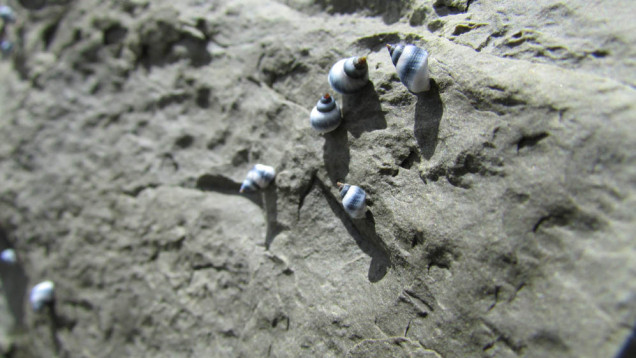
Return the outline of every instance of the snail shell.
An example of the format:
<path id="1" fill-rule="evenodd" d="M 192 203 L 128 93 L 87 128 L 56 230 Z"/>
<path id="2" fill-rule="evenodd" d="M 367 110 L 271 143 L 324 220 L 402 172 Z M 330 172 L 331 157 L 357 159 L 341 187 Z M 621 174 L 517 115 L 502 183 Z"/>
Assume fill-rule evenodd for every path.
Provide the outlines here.
<path id="1" fill-rule="evenodd" d="M 359 219 L 365 217 L 366 205 L 366 195 L 365 191 L 358 186 L 340 183 L 337 183 L 340 191 L 340 195 L 342 199 L 343 206 L 345 210 L 352 218 Z"/>
<path id="2" fill-rule="evenodd" d="M 9 248 L 4 250 L 0 253 L 0 261 L 4 262 L 8 264 L 13 264 L 17 262 L 17 259 L 16 254 L 14 250 Z"/>
<path id="3" fill-rule="evenodd" d="M 15 20 L 15 16 L 13 10 L 8 6 L 4 5 L 0 5 L 0 18 L 5 22 L 14 22 Z"/>
<path id="4" fill-rule="evenodd" d="M 256 164 L 248 173 L 240 188 L 240 193 L 247 192 L 253 192 L 266 187 L 272 182 L 276 174 L 274 168 L 272 167 L 260 164 Z"/>
<path id="5" fill-rule="evenodd" d="M 7 40 L 4 40 L 0 41 L 0 52 L 5 56 L 10 54 L 13 48 L 13 43 Z"/>
<path id="6" fill-rule="evenodd" d="M 412 45 L 396 45 L 386 44 L 392 61 L 396 68 L 399 77 L 402 83 L 413 93 L 418 93 L 430 90 L 430 82 L 428 70 L 428 51 Z"/>
<path id="7" fill-rule="evenodd" d="M 312 110 L 310 114 L 310 123 L 313 129 L 314 129 L 320 133 L 326 133 L 334 130 L 341 124 L 341 115 L 339 107 L 334 99 L 327 93 L 319 100 L 317 104 Z"/>
<path id="8" fill-rule="evenodd" d="M 368 73 L 368 66 L 366 61 L 366 57 L 350 57 L 352 58 L 343 59 L 334 64 L 331 69 L 328 76 L 328 80 L 332 88 L 336 91 L 342 94 L 351 94 L 360 91 L 369 82 Z"/>
<path id="9" fill-rule="evenodd" d="M 54 297 L 54 283 L 51 281 L 43 281 L 34 286 L 31 291 L 30 298 L 30 302 L 32 307 L 34 311 L 38 311 L 47 304 L 53 303 Z"/>

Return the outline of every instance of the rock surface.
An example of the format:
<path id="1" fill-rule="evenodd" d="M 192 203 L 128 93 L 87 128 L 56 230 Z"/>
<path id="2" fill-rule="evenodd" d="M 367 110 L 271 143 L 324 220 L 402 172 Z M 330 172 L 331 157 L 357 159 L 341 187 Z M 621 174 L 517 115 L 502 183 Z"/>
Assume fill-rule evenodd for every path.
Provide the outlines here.
<path id="1" fill-rule="evenodd" d="M 348 1 L 315 0 L 175 1 L 171 0 L 11 1 L 18 18 L 11 35 L 17 39 L 13 57 L 0 64 L 0 221 L 7 233 L 0 244 L 17 250 L 20 267 L 1 269 L 15 333 L 0 340 L 4 353 L 15 356 L 106 357 L 402 357 L 609 357 L 617 353 L 636 319 L 636 61 L 635 2 L 446 0 Z M 367 55 L 372 84 L 358 95 L 337 98 L 343 109 L 343 126 L 322 137 L 309 127 L 309 112 L 328 87 L 326 73 L 339 58 Z M 432 90 L 415 97 L 398 80 L 384 45 L 400 42 L 417 44 L 429 50 Z M 366 219 L 351 220 L 341 207 L 335 182 L 344 181 L 361 186 L 370 196 Z M 45 315 L 14 304 L 34 283 L 47 279 L 56 282 L 56 303 Z M 241 180 L 254 163 L 273 165 L 278 173 L 274 184 L 256 195 L 237 195 Z"/>

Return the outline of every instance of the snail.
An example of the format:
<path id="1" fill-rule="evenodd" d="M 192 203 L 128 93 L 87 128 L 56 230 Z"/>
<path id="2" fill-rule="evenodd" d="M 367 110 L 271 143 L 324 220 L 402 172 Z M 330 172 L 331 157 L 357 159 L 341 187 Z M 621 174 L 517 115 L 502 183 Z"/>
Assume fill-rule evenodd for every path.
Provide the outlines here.
<path id="1" fill-rule="evenodd" d="M 428 70 L 428 51 L 412 45 L 395 45 L 387 44 L 387 48 L 391 57 L 392 62 L 395 66 L 399 77 L 402 83 L 413 93 L 418 93 L 430 90 L 430 82 Z"/>
<path id="2" fill-rule="evenodd" d="M 0 18 L 6 23 L 15 21 L 15 16 L 13 10 L 8 6 L 4 5 L 0 5 Z"/>
<path id="3" fill-rule="evenodd" d="M 16 254 L 14 250 L 9 248 L 4 250 L 0 253 L 0 261 L 1 261 L 8 264 L 13 264 L 17 262 Z"/>
<path id="4" fill-rule="evenodd" d="M 55 284 L 51 281 L 43 281 L 34 286 L 31 291 L 30 298 L 30 302 L 32 307 L 34 311 L 39 311 L 43 307 L 48 304 L 53 303 L 54 299 L 54 290 Z"/>
<path id="5" fill-rule="evenodd" d="M 276 174 L 274 168 L 272 167 L 260 164 L 256 164 L 248 173 L 239 190 L 240 193 L 257 191 L 258 189 L 262 189 L 268 186 L 273 180 Z"/>
<path id="6" fill-rule="evenodd" d="M 337 184 L 339 189 L 342 200 L 343 206 L 348 215 L 355 219 L 359 219 L 365 217 L 366 205 L 366 194 L 364 190 L 357 186 L 353 185 L 345 184 L 338 182 Z"/>
<path id="7" fill-rule="evenodd" d="M 314 129 L 320 133 L 326 133 L 334 130 L 341 124 L 341 115 L 339 107 L 334 99 L 327 92 L 318 102 L 316 106 L 312 110 L 310 114 L 310 123 L 313 129 Z"/>
<path id="8" fill-rule="evenodd" d="M 366 60 L 366 57 L 350 57 L 352 58 L 342 59 L 334 64 L 328 74 L 328 80 L 332 88 L 336 91 L 343 94 L 351 94 L 360 91 L 369 82 L 368 73 L 368 68 Z"/>
<path id="9" fill-rule="evenodd" d="M 13 43 L 7 40 L 3 40 L 1 41 L 0 42 L 0 51 L 3 55 L 8 56 L 11 52 L 13 48 Z"/>

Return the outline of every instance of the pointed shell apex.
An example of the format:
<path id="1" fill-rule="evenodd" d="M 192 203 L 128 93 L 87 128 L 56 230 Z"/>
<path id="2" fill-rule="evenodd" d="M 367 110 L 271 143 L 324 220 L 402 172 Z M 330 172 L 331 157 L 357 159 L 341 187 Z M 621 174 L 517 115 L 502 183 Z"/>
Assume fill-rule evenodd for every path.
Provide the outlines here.
<path id="1" fill-rule="evenodd" d="M 321 134 L 327 133 L 333 131 L 341 124 L 342 118 L 341 112 L 336 100 L 327 93 L 317 102 L 317 103 L 310 113 L 309 121 L 312 128 L 317 132 Z"/>
<path id="2" fill-rule="evenodd" d="M 411 44 L 395 46 L 389 44 L 387 47 L 401 82 L 405 85 L 410 92 L 417 93 L 428 91 L 430 88 L 430 81 L 428 67 L 428 51 Z M 394 52 L 398 46 L 400 48 L 400 52 Z"/>
<path id="3" fill-rule="evenodd" d="M 358 68 L 352 63 L 357 57 L 351 57 L 349 58 L 341 59 L 333 65 L 328 74 L 328 82 L 335 91 L 342 94 L 353 94 L 359 92 L 366 86 L 369 81 L 368 72 L 368 66 L 362 66 L 362 68 Z"/>

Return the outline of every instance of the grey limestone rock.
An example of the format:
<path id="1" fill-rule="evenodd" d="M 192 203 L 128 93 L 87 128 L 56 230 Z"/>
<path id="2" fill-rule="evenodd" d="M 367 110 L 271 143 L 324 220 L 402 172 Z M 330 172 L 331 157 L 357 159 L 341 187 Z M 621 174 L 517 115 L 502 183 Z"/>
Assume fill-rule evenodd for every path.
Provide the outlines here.
<path id="1" fill-rule="evenodd" d="M 13 320 L 3 320 L 2 352 L 12 351 L 15 356 L 174 357 L 361 357 L 384 356 L 439 357 L 606 357 L 616 355 L 636 321 L 636 121 L 635 33 L 630 15 L 636 12 L 634 1 L 400 1 L 392 2 L 283 0 L 207 1 L 85 1 L 15 2 L 19 40 L 11 59 L 0 63 L 0 222 L 7 234 L 1 245 L 17 250 L 20 276 L 1 271 Z M 309 127 L 309 113 L 317 98 L 329 90 L 325 74 L 337 59 L 367 55 L 371 85 L 355 96 L 337 96 L 344 120 L 335 131 L 319 136 Z M 432 89 L 415 97 L 400 83 L 384 44 L 413 43 L 428 50 Z M 47 314 L 37 314 L 15 304 L 33 284 L 47 278 L 56 283 L 56 303 Z M 358 185 L 368 193 L 366 218 L 352 221 L 341 206 L 336 181 Z M 274 184 L 252 195 L 237 194 L 245 174 L 257 162 L 275 167 L 277 174 Z"/>

